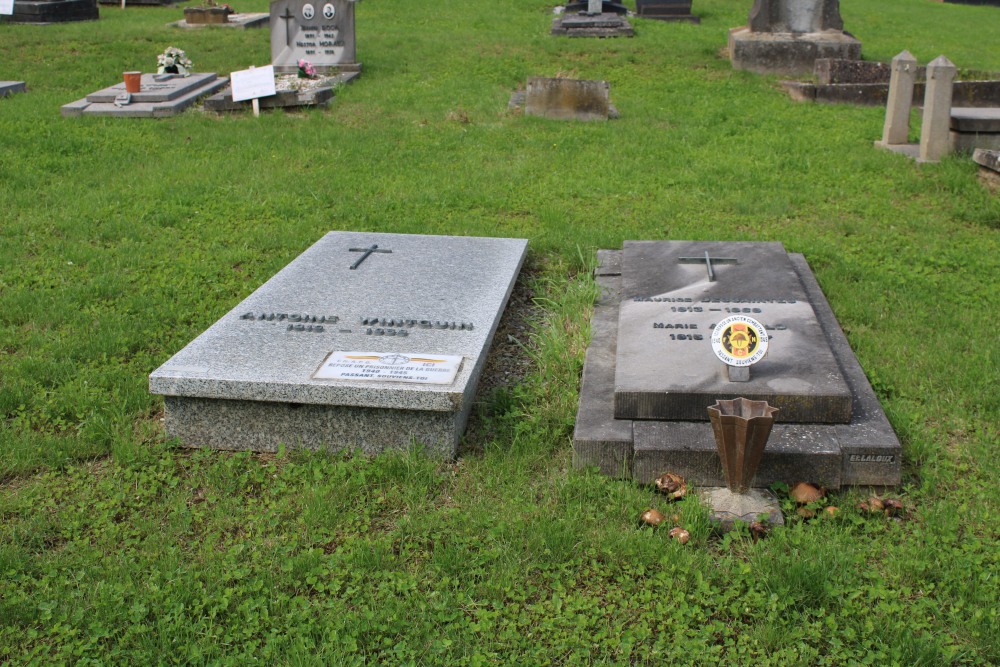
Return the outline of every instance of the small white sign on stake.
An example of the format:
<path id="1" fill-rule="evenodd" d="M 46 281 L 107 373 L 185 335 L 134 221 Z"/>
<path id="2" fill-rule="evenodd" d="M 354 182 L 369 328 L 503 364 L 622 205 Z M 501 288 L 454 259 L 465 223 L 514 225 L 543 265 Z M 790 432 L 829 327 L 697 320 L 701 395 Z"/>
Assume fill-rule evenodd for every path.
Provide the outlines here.
<path id="1" fill-rule="evenodd" d="M 14 7 L 14 0 L 0 0 L 0 15 L 13 15 Z"/>
<path id="2" fill-rule="evenodd" d="M 273 64 L 261 68 L 252 67 L 246 70 L 232 72 L 230 77 L 233 101 L 253 100 L 254 113 L 259 116 L 259 106 L 257 102 L 258 98 L 275 95 L 276 91 Z"/>

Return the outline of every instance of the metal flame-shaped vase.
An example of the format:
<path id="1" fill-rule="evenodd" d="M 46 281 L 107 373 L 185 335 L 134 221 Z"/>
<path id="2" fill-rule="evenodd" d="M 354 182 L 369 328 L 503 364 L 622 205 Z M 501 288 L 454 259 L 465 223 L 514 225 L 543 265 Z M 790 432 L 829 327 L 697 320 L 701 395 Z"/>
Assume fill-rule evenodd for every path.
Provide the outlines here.
<path id="1" fill-rule="evenodd" d="M 756 401 L 742 398 L 728 400 L 718 400 L 716 404 L 707 408 L 711 422 L 728 489 L 735 493 L 746 493 L 757 471 L 774 422 L 774 416 L 778 409 L 770 406 L 766 401 Z"/>

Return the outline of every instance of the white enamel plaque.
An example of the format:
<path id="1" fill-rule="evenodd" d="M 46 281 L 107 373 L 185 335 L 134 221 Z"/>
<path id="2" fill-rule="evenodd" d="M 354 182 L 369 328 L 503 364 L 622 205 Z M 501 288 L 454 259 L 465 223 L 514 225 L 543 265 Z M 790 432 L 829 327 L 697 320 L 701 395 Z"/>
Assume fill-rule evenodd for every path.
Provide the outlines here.
<path id="1" fill-rule="evenodd" d="M 717 324 L 713 330 L 711 341 L 714 352 L 719 359 L 728 365 L 738 367 L 749 366 L 761 360 L 767 353 L 769 338 L 765 328 L 761 323 L 754 319 L 743 315 L 734 315 L 724 319 Z"/>
<path id="2" fill-rule="evenodd" d="M 335 351 L 330 354 L 313 375 L 313 379 L 358 381 L 399 382 L 429 384 L 450 384 L 454 381 L 463 360 L 463 356 L 413 353 L 400 353 L 349 351 Z"/>

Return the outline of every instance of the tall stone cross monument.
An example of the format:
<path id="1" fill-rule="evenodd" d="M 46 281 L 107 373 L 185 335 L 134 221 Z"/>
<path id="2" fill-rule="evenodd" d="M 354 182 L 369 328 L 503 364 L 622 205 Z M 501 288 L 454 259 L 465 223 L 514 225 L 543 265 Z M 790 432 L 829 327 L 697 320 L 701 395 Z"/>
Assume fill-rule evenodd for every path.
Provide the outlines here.
<path id="1" fill-rule="evenodd" d="M 272 63 L 277 74 L 296 73 L 300 59 L 310 62 L 320 74 L 341 71 L 360 71 L 361 65 L 356 60 L 355 25 L 354 6 L 357 0 L 274 0 L 270 5 L 271 47 Z"/>

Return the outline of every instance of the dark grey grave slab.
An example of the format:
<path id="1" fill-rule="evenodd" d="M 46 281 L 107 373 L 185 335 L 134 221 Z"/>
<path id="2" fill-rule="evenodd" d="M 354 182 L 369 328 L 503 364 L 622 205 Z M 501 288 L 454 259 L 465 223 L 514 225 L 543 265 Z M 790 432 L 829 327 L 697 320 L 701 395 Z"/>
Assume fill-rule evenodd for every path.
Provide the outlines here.
<path id="1" fill-rule="evenodd" d="M 574 37 L 634 37 L 634 30 L 626 17 L 627 11 L 623 5 L 609 2 L 595 3 L 591 13 L 591 3 L 568 3 L 564 11 L 552 20 L 551 35 Z"/>
<path id="2" fill-rule="evenodd" d="M 953 150 L 961 152 L 972 152 L 978 148 L 993 150 L 1000 149 L 1000 107 L 991 107 L 979 108 L 954 106 L 951 108 L 950 133 Z"/>
<path id="3" fill-rule="evenodd" d="M 20 92 L 26 92 L 27 88 L 25 82 L 13 81 L 0 81 L 0 98 Z"/>
<path id="4" fill-rule="evenodd" d="M 273 451 L 281 444 L 314 448 L 360 448 L 369 453 L 421 443 L 435 456 L 455 457 L 490 344 L 527 250 L 526 240 L 343 232 L 329 233 L 150 375 L 150 391 L 164 395 L 166 431 L 191 446 Z M 374 356 L 389 366 L 401 357 L 425 360 L 441 355 L 461 357 L 455 380 L 444 384 L 367 379 L 317 379 L 314 375 L 333 353 Z"/>
<path id="5" fill-rule="evenodd" d="M 602 250 L 599 254 L 600 265 L 594 274 L 603 291 L 592 320 L 592 341 L 586 357 L 574 438 L 574 466 L 596 466 L 605 474 L 620 476 L 618 461 L 632 461 L 631 478 L 647 484 L 666 471 L 678 472 L 700 487 L 725 484 L 710 425 L 704 421 L 615 419 L 610 406 L 614 401 L 616 361 L 619 357 L 619 303 L 623 296 L 617 271 L 627 260 L 622 252 Z M 754 484 L 763 487 L 775 481 L 813 480 L 833 489 L 846 485 L 898 485 L 901 474 L 901 446 L 804 257 L 794 253 L 788 258 L 802 286 L 803 296 L 810 304 L 853 398 L 849 424 L 793 423 L 782 422 L 780 411 Z"/>
<path id="6" fill-rule="evenodd" d="M 789 256 L 780 243 L 701 242 L 671 241 L 667 242 L 625 242 L 623 251 L 622 288 L 615 384 L 615 414 L 617 418 L 706 420 L 706 408 L 717 400 L 739 397 L 765 401 L 779 409 L 781 422 L 850 422 L 852 397 Z M 767 356 L 752 367 L 749 382 L 730 383 L 726 366 L 716 358 L 709 343 L 714 323 L 733 314 L 744 314 L 761 322 L 773 338 Z M 682 258 L 702 258 L 707 251 L 716 262 L 714 282 L 705 263 L 683 263 Z M 722 265 L 721 260 L 736 260 Z"/>
<path id="7" fill-rule="evenodd" d="M 270 14 L 264 12 L 231 13 L 225 23 L 190 23 L 185 19 L 169 23 L 169 26 L 185 29 L 196 29 L 206 27 L 233 28 L 242 29 L 266 27 L 269 23 Z"/>
<path id="8" fill-rule="evenodd" d="M 340 71 L 361 71 L 361 66 L 356 57 L 355 20 L 354 0 L 274 0 L 270 5 L 271 50 L 272 64 L 279 75 L 297 73 L 300 58 L 309 61 L 319 74 Z"/>
<path id="9" fill-rule="evenodd" d="M 326 76 L 322 84 L 316 87 L 305 90 L 279 89 L 275 95 L 258 99 L 260 109 L 277 108 L 292 108 L 306 106 L 325 106 L 333 99 L 336 86 L 350 83 L 362 74 L 358 71 L 350 71 Z M 204 108 L 208 110 L 218 112 L 251 110 L 252 104 L 251 100 L 239 101 L 232 101 L 232 89 L 228 87 L 222 91 L 205 99 Z"/>
<path id="10" fill-rule="evenodd" d="M 92 115 L 123 117 L 164 117 L 176 115 L 193 104 L 201 97 L 213 93 L 228 84 L 228 79 L 219 77 L 214 73 L 194 73 L 187 77 L 173 74 L 142 74 L 140 92 L 132 94 L 129 104 L 117 105 L 116 100 L 126 92 L 124 82 L 119 83 L 91 94 L 81 100 L 62 106 L 62 116 L 69 117 Z"/>
<path id="11" fill-rule="evenodd" d="M 15 0 L 13 15 L 0 15 L 0 22 L 39 24 L 46 24 L 79 21 L 97 20 L 99 16 L 96 0 Z"/>

